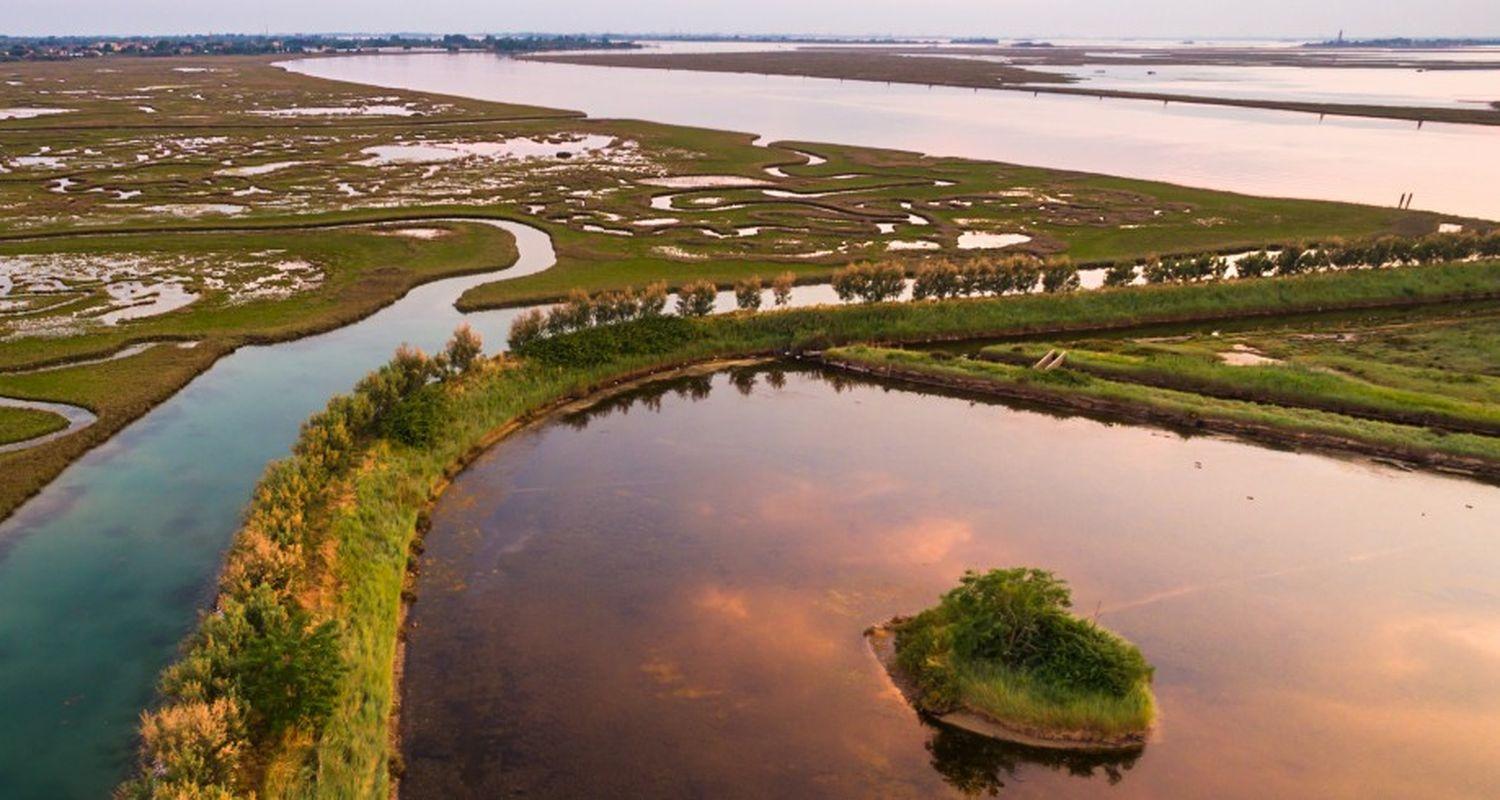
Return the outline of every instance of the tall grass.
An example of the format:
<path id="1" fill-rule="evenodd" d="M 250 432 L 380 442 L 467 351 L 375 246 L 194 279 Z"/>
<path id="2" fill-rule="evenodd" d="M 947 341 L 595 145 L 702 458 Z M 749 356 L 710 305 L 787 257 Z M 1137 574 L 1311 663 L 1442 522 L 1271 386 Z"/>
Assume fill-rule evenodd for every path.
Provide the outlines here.
<path id="1" fill-rule="evenodd" d="M 1137 684 L 1122 696 L 1047 687 L 1022 672 L 999 665 L 971 665 L 964 665 L 958 673 L 959 690 L 966 704 L 985 715 L 1029 729 L 1077 732 L 1102 738 L 1115 738 L 1149 729 L 1156 719 L 1157 708 L 1154 696 L 1147 685 Z"/>
<path id="2" fill-rule="evenodd" d="M 1500 433 L 1500 406 L 1446 395 L 1442 381 L 1427 381 L 1427 390 L 1387 386 L 1336 372 L 1293 363 L 1238 366 L 1223 363 L 1211 354 L 1177 353 L 1158 349 L 1138 348 L 1123 352 L 1101 352 L 1075 347 L 1068 347 L 1067 366 L 1103 377 L 1189 391 L 1212 396 L 1308 407 L 1420 425 L 1430 425 L 1491 434 Z M 1046 345 L 984 348 L 982 355 L 989 358 L 1033 362 L 1050 348 Z"/>
<path id="3" fill-rule="evenodd" d="M 1227 430 L 1243 428 L 1268 434 L 1307 435 L 1345 443 L 1355 450 L 1359 444 L 1419 459 L 1433 455 L 1480 462 L 1472 465 L 1490 471 L 1500 464 L 1500 438 L 1470 433 L 1446 433 L 1423 427 L 1358 418 L 1326 411 L 1215 398 L 1187 392 L 1110 380 L 1067 369 L 1043 372 L 1014 365 L 968 360 L 941 360 L 928 353 L 858 346 L 829 351 L 829 361 L 884 372 L 955 380 L 977 389 L 988 385 L 1000 390 L 1011 388 L 1036 399 L 1048 397 L 1061 402 L 1076 399 L 1095 402 L 1087 407 L 1116 411 L 1140 410 L 1157 419 Z"/>

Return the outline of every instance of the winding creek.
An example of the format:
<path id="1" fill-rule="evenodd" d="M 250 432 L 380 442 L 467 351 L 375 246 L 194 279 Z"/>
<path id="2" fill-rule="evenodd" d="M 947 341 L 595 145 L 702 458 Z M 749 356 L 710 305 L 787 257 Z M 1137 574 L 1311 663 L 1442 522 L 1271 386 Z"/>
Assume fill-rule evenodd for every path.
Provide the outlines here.
<path id="1" fill-rule="evenodd" d="M 512 222 L 470 219 L 505 229 L 516 237 L 519 259 L 501 272 L 445 279 L 417 287 L 400 300 L 360 322 L 335 331 L 282 344 L 244 348 L 223 359 L 166 402 L 78 461 L 0 526 L 0 705 L 8 718 L 0 730 L 0 784 L 7 798 L 104 797 L 129 760 L 136 714 L 150 702 L 155 677 L 212 593 L 212 580 L 244 502 L 266 462 L 285 454 L 302 420 L 387 357 L 402 341 L 435 350 L 459 323 L 467 320 L 492 345 L 503 340 L 514 310 L 462 315 L 452 305 L 462 292 L 481 283 L 539 272 L 555 263 L 550 239 L 540 230 Z"/>
<path id="2" fill-rule="evenodd" d="M 1406 795 L 1398 752 L 1443 766 L 1457 788 L 1483 786 L 1473 759 L 1500 756 L 1490 742 L 1500 703 L 1478 665 L 1494 670 L 1500 611 L 1495 560 L 1477 547 L 1480 532 L 1497 529 L 1494 488 L 1224 442 L 878 389 L 857 381 L 842 396 L 813 374 L 793 373 L 774 391 L 767 376 L 741 396 L 715 376 L 702 403 L 665 396 L 660 411 L 596 418 L 578 430 L 552 424 L 500 446 L 456 485 L 481 516 L 444 501 L 427 582 L 444 569 L 471 574 L 476 592 L 457 594 L 430 587 L 416 617 L 504 602 L 508 612 L 472 619 L 473 630 L 421 628 L 412 652 L 412 791 L 427 797 L 422 771 L 447 758 L 473 788 L 511 780 L 539 789 L 590 789 L 629 752 L 639 756 L 638 787 L 688 794 L 668 777 L 675 742 L 700 795 L 803 790 L 846 797 L 873 788 L 926 794 L 945 786 L 929 764 L 969 776 L 972 758 L 1017 768 L 1018 785 L 1073 793 L 1110 780 L 1124 793 L 1159 794 L 1194 776 L 1217 788 L 1214 760 L 1249 786 L 1257 757 L 1319 764 L 1317 787 L 1346 790 L 1358 764 L 1372 770 L 1361 785 Z M 546 233 L 515 222 L 473 219 L 514 233 L 521 257 L 509 270 L 427 283 L 361 323 L 293 342 L 238 350 L 72 467 L 0 526 L 0 781 L 7 798 L 102 797 L 128 764 L 136 714 L 151 701 L 153 680 L 205 603 L 240 510 L 265 463 L 284 454 L 302 419 L 406 342 L 432 350 L 466 320 L 495 348 L 519 309 L 460 315 L 451 304 L 468 287 L 545 270 L 554 260 Z M 859 626 L 925 603 L 962 568 L 998 561 L 1046 564 L 1076 581 L 1081 606 L 1110 608 L 1110 621 L 1159 660 L 1168 730 L 1131 769 L 1099 763 L 1092 782 L 949 737 L 935 738 L 878 686 L 859 646 Z M 1081 155 L 1075 140 L 1043 158 L 1017 138 L 1047 136 L 1033 128 L 990 142 L 991 128 L 955 126 L 952 108 L 916 125 L 899 92 L 873 103 L 849 97 L 842 131 L 830 104 L 754 78 L 763 88 L 726 96 L 746 105 L 714 126 L 753 128 L 778 137 L 880 144 L 905 131 L 919 150 L 1040 163 Z M 1372 141 L 1344 154 L 1343 133 L 1303 160 L 1315 173 L 1268 184 L 1266 171 L 1236 178 L 1232 162 L 1187 181 L 1278 193 L 1380 200 L 1388 189 L 1363 178 L 1383 167 L 1354 159 L 1393 137 L 1447 150 L 1419 197 L 1456 213 L 1500 215 L 1482 157 L 1459 175 L 1447 165 L 1474 154 L 1479 134 L 1337 123 Z M 483 57 L 299 61 L 298 70 L 375 83 L 527 101 L 535 91 L 561 91 L 548 104 L 582 106 L 573 67 L 526 65 L 567 75 L 535 88 Z M 493 681 L 501 675 L 560 695 L 507 723 Z M 665 107 L 657 74 L 635 108 L 589 110 L 678 122 L 693 93 Z M 667 701 L 682 704 L 611 754 L 599 734 Z M 576 613 L 546 622 L 592 639 L 565 653 L 537 619 L 508 604 Z M 1163 158 L 1105 166 L 1116 147 L 1092 140 L 1100 153 L 1070 167 L 1149 173 Z M 430 738 L 456 714 L 487 732 L 468 743 Z M 1381 700 L 1375 667 L 1389 680 L 1418 680 L 1393 710 Z M 1172 114 L 1235 125 L 1244 111 L 1197 110 Z M 767 658 L 778 641 L 806 643 L 789 665 Z M 539 642 L 534 652 L 500 652 L 500 634 Z M 506 672 L 467 669 L 481 653 L 506 659 Z M 568 707 L 607 686 L 622 690 L 595 708 Z M 827 287 L 798 287 L 795 304 L 830 300 Z M 743 76 L 692 76 L 708 94 Z M 1272 724 L 1299 701 L 1295 736 Z M 596 86 L 624 98 L 629 70 Z M 432 678 L 444 663 L 459 677 L 447 694 Z M 1255 731 L 1248 749 L 1218 713 Z M 1357 735 L 1330 730 L 1331 718 L 1356 717 Z M 915 489 L 882 489 L 883 468 Z M 1423 706 L 1433 703 L 1440 719 L 1405 719 Z M 556 668 L 572 657 L 584 670 L 569 678 Z M 462 635 L 475 636 L 473 655 L 451 646 Z M 1411 189 L 1404 176 L 1389 177 L 1391 195 Z M 521 771 L 495 773 L 497 752 Z M 1339 592 L 1297 583 L 1325 577 Z M 1358 668 L 1346 684 L 1333 669 Z"/>
<path id="3" fill-rule="evenodd" d="M 5 407 L 46 412 L 60 416 L 66 421 L 67 426 L 59 430 L 18 441 L 0 444 L 0 453 L 16 451 L 36 446 L 76 432 L 94 423 L 97 418 L 93 412 L 85 408 L 61 403 L 29 400 L 0 396 L 0 407 Z"/>

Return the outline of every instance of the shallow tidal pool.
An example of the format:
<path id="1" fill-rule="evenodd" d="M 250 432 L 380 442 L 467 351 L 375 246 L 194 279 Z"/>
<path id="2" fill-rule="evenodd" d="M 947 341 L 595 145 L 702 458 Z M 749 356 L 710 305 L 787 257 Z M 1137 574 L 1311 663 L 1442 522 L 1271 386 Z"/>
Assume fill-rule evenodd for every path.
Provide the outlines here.
<path id="1" fill-rule="evenodd" d="M 1500 665 L 1500 491 L 1483 484 L 1329 457 L 921 392 L 781 365 L 660 382 L 534 427 L 492 449 L 455 481 L 434 512 L 409 627 L 402 719 L 406 797 L 926 797 L 989 793 L 1023 797 L 1492 797 L 1499 793 Z M 1161 730 L 1142 751 L 1120 755 L 1060 754 L 992 743 L 925 723 L 897 696 L 860 635 L 867 625 L 930 605 L 964 570 L 1016 565 L 1046 567 L 1073 583 L 1076 609 L 1134 640 L 1156 666 Z"/>

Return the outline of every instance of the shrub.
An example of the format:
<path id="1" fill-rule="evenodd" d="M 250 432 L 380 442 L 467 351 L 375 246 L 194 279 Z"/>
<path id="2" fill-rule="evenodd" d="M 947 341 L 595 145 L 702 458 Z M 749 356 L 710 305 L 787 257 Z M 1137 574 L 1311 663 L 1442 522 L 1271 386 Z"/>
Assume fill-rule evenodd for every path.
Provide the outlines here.
<path id="1" fill-rule="evenodd" d="M 241 764 L 246 749 L 245 734 L 236 701 L 224 696 L 210 702 L 195 701 L 169 706 L 140 716 L 139 778 L 122 786 L 117 796 L 125 800 L 178 797 L 205 798 L 227 798 L 243 796 L 248 788 L 240 785 Z"/>
<path id="2" fill-rule="evenodd" d="M 1049 263 L 1042 269 L 1042 288 L 1044 292 L 1049 293 L 1067 292 L 1077 290 L 1080 286 L 1080 277 L 1077 269 L 1068 259 L 1060 259 Z"/>
<path id="3" fill-rule="evenodd" d="M 1289 245 L 1279 252 L 1276 259 L 1278 275 L 1292 275 L 1301 273 L 1305 263 L 1302 258 L 1304 250 L 1300 245 Z"/>
<path id="4" fill-rule="evenodd" d="M 915 301 L 929 298 L 944 299 L 957 296 L 962 288 L 962 280 L 958 269 L 951 263 L 945 261 L 925 262 L 917 268 L 913 276 L 912 297 Z"/>
<path id="5" fill-rule="evenodd" d="M 900 266 L 890 263 L 874 264 L 862 263 L 848 266 L 835 272 L 832 279 L 832 284 L 840 300 L 847 302 L 857 299 L 867 302 L 882 302 L 898 299 L 904 289 L 905 275 Z"/>
<path id="6" fill-rule="evenodd" d="M 1240 258 L 1236 263 L 1236 276 L 1242 278 L 1255 278 L 1262 277 L 1270 273 L 1275 267 L 1275 261 L 1265 250 L 1250 253 Z"/>
<path id="7" fill-rule="evenodd" d="M 677 311 L 680 316 L 687 317 L 701 317 L 712 313 L 717 292 L 716 286 L 711 282 L 704 280 L 695 280 L 685 284 L 678 290 Z"/>
<path id="8" fill-rule="evenodd" d="M 592 324 L 595 319 L 595 311 L 593 298 L 584 290 L 575 288 L 569 291 L 563 303 L 554 310 L 561 314 L 561 329 L 553 332 L 563 332 L 585 328 Z"/>
<path id="9" fill-rule="evenodd" d="M 639 317 L 659 317 L 664 311 L 668 300 L 669 290 L 665 281 L 658 281 L 647 285 L 641 293 L 639 303 Z"/>
<path id="10" fill-rule="evenodd" d="M 545 313 L 541 309 L 533 308 L 522 312 L 512 321 L 507 341 L 510 349 L 515 352 L 521 350 L 531 343 L 541 338 L 546 332 L 548 327 Z"/>
<path id="11" fill-rule="evenodd" d="M 997 294 L 1005 291 L 998 280 L 999 271 L 994 261 L 987 258 L 978 258 L 970 260 L 959 267 L 959 292 L 966 296 Z"/>
<path id="12" fill-rule="evenodd" d="M 851 302 L 860 296 L 867 277 L 866 273 L 857 265 L 849 265 L 834 272 L 831 277 L 831 284 L 838 298 L 844 302 Z"/>
<path id="13" fill-rule="evenodd" d="M 901 296 L 905 288 L 906 273 L 899 265 L 892 263 L 882 263 L 869 266 L 869 276 L 864 297 L 867 302 L 884 302 L 896 300 Z"/>
<path id="14" fill-rule="evenodd" d="M 240 655 L 236 670 L 239 679 L 239 694 L 250 712 L 251 721 L 274 737 L 291 726 L 304 724 L 317 731 L 332 711 L 339 677 L 345 668 L 340 657 L 336 624 L 330 621 L 314 626 L 307 613 L 299 607 L 278 604 L 263 611 L 260 635 L 249 640 Z"/>
<path id="15" fill-rule="evenodd" d="M 605 363 L 623 357 L 664 353 L 681 346 L 692 336 L 694 325 L 689 319 L 673 316 L 659 316 L 639 319 L 605 328 L 591 328 L 561 336 L 544 338 L 527 346 L 520 354 L 543 363 L 555 366 L 586 367 Z"/>
<path id="16" fill-rule="evenodd" d="M 424 446 L 432 444 L 436 439 L 442 423 L 444 394 L 440 386 L 428 385 L 414 392 L 399 403 L 384 417 L 381 433 L 408 446 Z"/>
<path id="17" fill-rule="evenodd" d="M 763 286 L 762 279 L 757 275 L 735 282 L 734 291 L 737 307 L 741 310 L 754 311 L 760 308 L 762 301 L 762 290 Z"/>
<path id="18" fill-rule="evenodd" d="M 795 285 L 795 274 L 791 272 L 784 272 L 773 278 L 772 287 L 774 302 L 776 306 L 786 306 L 790 301 L 792 292 Z"/>
<path id="19" fill-rule="evenodd" d="M 1136 264 L 1132 261 L 1120 261 L 1110 266 L 1104 274 L 1103 283 L 1105 287 L 1121 287 L 1130 285 L 1136 278 Z"/>
<path id="20" fill-rule="evenodd" d="M 915 668 L 914 677 L 924 689 L 938 692 L 938 702 L 948 701 L 959 666 L 993 664 L 1025 672 L 1058 692 L 1094 692 L 1120 698 L 1152 676 L 1152 669 L 1136 647 L 1091 622 L 1071 614 L 1071 593 L 1066 584 L 1047 571 L 1020 568 L 965 573 L 958 587 L 944 595 L 939 604 L 898 627 L 897 654 L 903 669 Z"/>
<path id="21" fill-rule="evenodd" d="M 482 339 L 466 322 L 457 328 L 445 347 L 444 352 L 447 367 L 453 374 L 466 374 L 471 370 L 483 350 Z"/>
<path id="22" fill-rule="evenodd" d="M 1008 284 L 1010 289 L 1022 293 L 1031 293 L 1036 287 L 1042 272 L 1040 264 L 1034 258 L 1020 257 L 1013 257 L 1007 261 L 1004 268 L 1008 274 Z"/>
<path id="23" fill-rule="evenodd" d="M 605 325 L 632 319 L 638 315 L 640 304 L 633 289 L 628 288 L 602 292 L 594 296 L 592 302 L 594 324 Z"/>
<path id="24" fill-rule="evenodd" d="M 1151 256 L 1145 262 L 1142 269 L 1142 274 L 1147 283 L 1154 284 L 1166 283 L 1174 279 L 1174 271 L 1171 263 L 1155 256 Z"/>
<path id="25" fill-rule="evenodd" d="M 1303 251 L 1298 258 L 1298 272 L 1306 272 L 1320 271 L 1331 265 L 1327 252 L 1321 249 L 1314 248 Z"/>

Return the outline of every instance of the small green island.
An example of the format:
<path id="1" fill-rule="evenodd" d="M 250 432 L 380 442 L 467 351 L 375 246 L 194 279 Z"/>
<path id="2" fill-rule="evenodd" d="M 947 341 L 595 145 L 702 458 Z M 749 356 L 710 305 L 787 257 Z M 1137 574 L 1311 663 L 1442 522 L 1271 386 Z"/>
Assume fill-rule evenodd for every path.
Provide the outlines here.
<path id="1" fill-rule="evenodd" d="M 1016 567 L 980 573 L 971 571 L 934 606 L 912 617 L 898 617 L 865 632 L 874 651 L 909 702 L 944 723 L 990 737 L 1033 746 L 1087 749 L 1137 748 L 1143 745 L 1157 718 L 1157 707 L 1151 688 L 1153 669 L 1136 646 L 1092 621 L 1073 615 L 1069 585 L 1048 571 Z"/>

